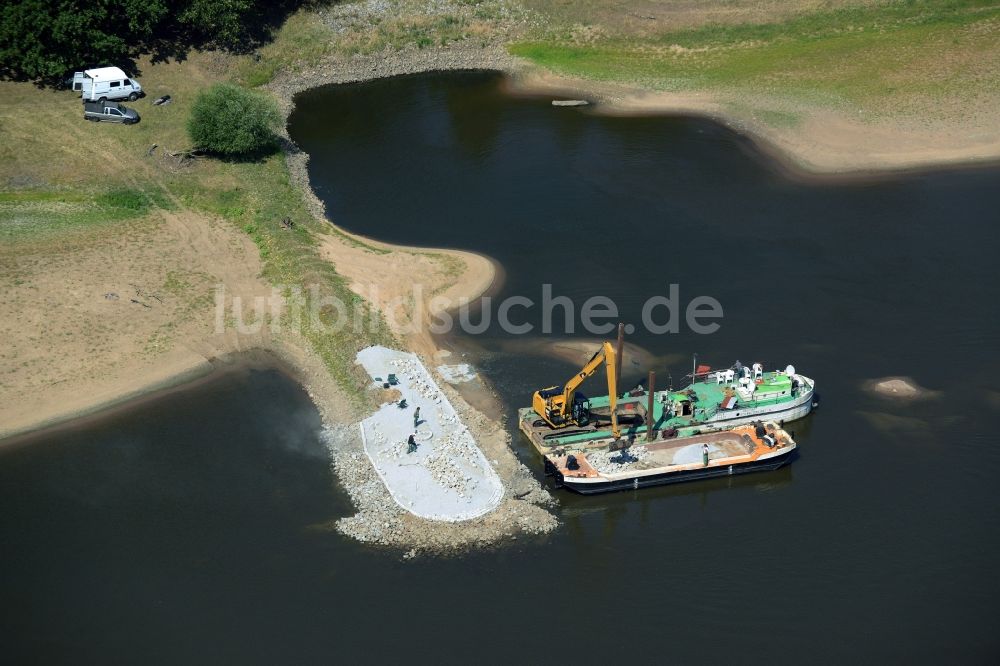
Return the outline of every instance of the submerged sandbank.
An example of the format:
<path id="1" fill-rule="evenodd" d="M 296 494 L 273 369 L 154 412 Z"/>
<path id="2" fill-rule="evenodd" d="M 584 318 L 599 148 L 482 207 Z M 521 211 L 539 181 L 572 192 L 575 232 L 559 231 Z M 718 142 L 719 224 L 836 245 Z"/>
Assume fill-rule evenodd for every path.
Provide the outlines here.
<path id="1" fill-rule="evenodd" d="M 772 160 L 787 177 L 794 179 L 869 179 L 944 168 L 988 167 L 1000 164 L 1000 133 L 959 126 L 934 130 L 898 121 L 868 122 L 831 109 L 800 109 L 801 120 L 783 127 L 769 124 L 753 115 L 734 112 L 733 105 L 714 92 L 668 92 L 643 89 L 617 83 L 564 77 L 533 67 L 523 67 L 509 72 L 504 87 L 510 94 L 552 97 L 584 97 L 591 101 L 587 112 L 611 116 L 684 116 L 705 118 L 721 124 L 752 141 L 758 151 Z"/>
<path id="2" fill-rule="evenodd" d="M 511 55 L 499 44 L 473 48 L 461 44 L 431 49 L 410 49 L 330 59 L 306 71 L 282 74 L 267 86 L 278 94 L 289 113 L 295 93 L 329 84 L 354 83 L 395 76 L 457 70 L 490 70 L 505 74 L 505 90 L 511 94 L 592 101 L 590 105 L 577 108 L 553 108 L 553 112 L 581 112 L 626 116 L 679 115 L 708 118 L 752 140 L 757 148 L 792 178 L 840 177 L 845 178 L 871 178 L 895 173 L 967 166 L 978 167 L 1000 164 L 1000 135 L 987 129 L 967 127 L 958 123 L 936 126 L 898 121 L 869 122 L 834 109 L 796 109 L 801 121 L 783 126 L 770 125 L 752 114 L 741 112 L 715 92 L 662 92 L 619 83 L 561 76 Z"/>

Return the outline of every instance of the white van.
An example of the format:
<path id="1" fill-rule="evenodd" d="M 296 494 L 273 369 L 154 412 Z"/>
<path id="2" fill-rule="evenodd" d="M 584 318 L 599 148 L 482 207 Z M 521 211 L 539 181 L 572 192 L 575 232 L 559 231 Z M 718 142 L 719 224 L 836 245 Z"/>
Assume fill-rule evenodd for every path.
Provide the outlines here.
<path id="1" fill-rule="evenodd" d="M 105 67 L 74 73 L 73 82 L 73 90 L 79 92 L 84 101 L 101 101 L 123 99 L 135 100 L 143 95 L 142 87 L 138 82 L 127 76 L 119 67 Z"/>

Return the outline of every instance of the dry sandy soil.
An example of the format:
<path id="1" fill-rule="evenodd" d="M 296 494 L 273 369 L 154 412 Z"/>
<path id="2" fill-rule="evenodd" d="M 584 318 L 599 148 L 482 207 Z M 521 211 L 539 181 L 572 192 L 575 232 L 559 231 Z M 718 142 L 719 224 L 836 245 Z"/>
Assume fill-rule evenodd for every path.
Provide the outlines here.
<path id="1" fill-rule="evenodd" d="M 0 371 L 0 435 L 10 434 L 120 402 L 145 391 L 209 371 L 209 361 L 223 354 L 266 343 L 258 336 L 248 337 L 215 333 L 213 290 L 220 283 L 231 294 L 248 298 L 270 294 L 270 287 L 258 277 L 260 262 L 256 246 L 230 226 L 187 211 L 160 211 L 150 217 L 64 235 L 59 244 L 20 242 L 0 248 L 5 286 L 0 292 L 0 335 L 4 340 Z"/>
<path id="2" fill-rule="evenodd" d="M 455 250 L 432 250 L 392 246 L 370 239 L 344 234 L 327 235 L 321 242 L 321 255 L 335 265 L 338 273 L 349 279 L 351 290 L 363 297 L 385 316 L 392 330 L 408 349 L 430 358 L 437 357 L 439 350 L 428 327 L 440 312 L 453 310 L 463 303 L 472 303 L 493 287 L 497 272 L 493 261 L 481 255 Z M 353 244 L 350 239 L 360 240 L 364 245 Z"/>
<path id="3" fill-rule="evenodd" d="M 259 347 L 276 351 L 303 371 L 312 392 L 326 394 L 323 402 L 333 405 L 344 403 L 332 382 L 324 382 L 322 368 L 292 332 L 282 329 L 275 338 L 266 323 L 253 332 L 237 332 L 232 319 L 232 298 L 239 297 L 246 303 L 271 296 L 273 288 L 260 277 L 260 255 L 248 236 L 224 221 L 185 209 L 158 212 L 149 217 L 63 236 L 60 243 L 18 243 L 0 248 L 5 286 L 0 292 L 0 333 L 5 341 L 0 357 L 0 436 L 6 436 L 123 402 L 137 395 L 208 372 L 212 361 L 231 353 Z M 384 312 L 408 347 L 432 358 L 438 352 L 426 327 L 413 326 L 412 283 L 423 284 L 428 315 L 461 299 L 474 300 L 492 285 L 496 273 L 491 260 L 467 252 L 396 249 L 366 239 L 362 247 L 336 233 L 321 238 L 321 251 L 351 283 L 356 292 Z M 223 329 L 220 333 L 215 292 L 221 286 L 226 290 Z M 328 410 L 332 418 L 352 416 Z M 255 320 L 245 316 L 248 331 Z"/>

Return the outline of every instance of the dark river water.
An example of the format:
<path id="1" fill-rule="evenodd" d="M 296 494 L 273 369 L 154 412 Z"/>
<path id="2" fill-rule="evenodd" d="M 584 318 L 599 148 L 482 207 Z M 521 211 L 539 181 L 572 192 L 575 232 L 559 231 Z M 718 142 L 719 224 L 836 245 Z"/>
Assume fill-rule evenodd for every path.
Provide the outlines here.
<path id="1" fill-rule="evenodd" d="M 788 178 L 744 139 L 708 121 L 679 118 L 614 118 L 504 94 L 495 75 L 464 72 L 318 89 L 299 95 L 289 131 L 311 158 L 310 176 L 332 219 L 347 229 L 392 242 L 466 249 L 489 255 L 503 266 L 506 278 L 493 303 L 517 294 L 541 303 L 543 283 L 580 306 L 589 296 L 607 296 L 636 330 L 628 339 L 649 351 L 659 378 L 679 382 L 697 352 L 701 363 L 726 366 L 736 359 L 795 366 L 818 381 L 822 408 L 794 425 L 801 453 L 792 466 L 772 473 L 589 498 L 559 492 L 559 531 L 497 552 L 407 563 L 340 538 L 326 526 L 349 511 L 317 436 L 319 419 L 301 388 L 275 368 L 233 370 L 114 415 L 0 450 L 0 565 L 4 650 L 20 661 L 291 663 L 342 660 L 413 662 L 667 659 L 671 662 L 994 662 L 1000 654 L 996 624 L 1000 515 L 996 479 L 1000 469 L 1000 332 L 998 275 L 1000 171 L 956 171 L 825 182 Z M 576 368 L 543 350 L 552 338 L 594 338 L 579 328 L 543 336 L 538 306 L 515 309 L 512 319 L 535 327 L 528 335 L 512 335 L 493 322 L 483 334 L 452 333 L 444 341 L 476 363 L 511 413 L 538 387 L 564 381 Z M 653 333 L 641 325 L 643 302 L 668 291 L 676 283 L 681 310 L 698 295 L 715 298 L 725 311 L 714 334 L 697 334 L 682 320 L 677 333 Z M 861 388 L 866 379 L 906 374 L 940 395 L 908 405 L 870 397 Z M 539 460 L 517 434 L 517 453 L 536 470 Z M 648 369 L 625 360 L 627 381 L 638 381 Z"/>

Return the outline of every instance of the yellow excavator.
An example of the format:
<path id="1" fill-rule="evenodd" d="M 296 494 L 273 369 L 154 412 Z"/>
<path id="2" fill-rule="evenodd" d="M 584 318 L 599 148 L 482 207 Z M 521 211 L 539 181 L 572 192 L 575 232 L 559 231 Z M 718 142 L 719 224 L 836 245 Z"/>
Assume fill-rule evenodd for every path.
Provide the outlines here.
<path id="1" fill-rule="evenodd" d="M 585 380 L 594 374 L 603 363 L 606 368 L 610 412 L 613 438 L 617 440 L 620 434 L 616 410 L 617 396 L 617 379 L 616 352 L 613 345 L 606 341 L 601 348 L 579 372 L 575 375 L 562 387 L 554 386 L 536 391 L 533 396 L 533 409 L 551 428 L 561 428 L 573 425 L 584 426 L 588 424 L 590 416 L 588 407 L 583 399 L 578 399 L 576 391 Z"/>

